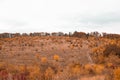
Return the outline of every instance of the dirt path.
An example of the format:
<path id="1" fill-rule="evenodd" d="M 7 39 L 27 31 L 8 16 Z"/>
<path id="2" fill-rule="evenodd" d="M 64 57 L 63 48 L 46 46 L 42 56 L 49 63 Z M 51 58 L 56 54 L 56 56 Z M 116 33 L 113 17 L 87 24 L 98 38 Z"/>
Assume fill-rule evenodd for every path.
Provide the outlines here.
<path id="1" fill-rule="evenodd" d="M 83 41 L 82 44 L 82 48 L 80 50 L 81 56 L 79 56 L 83 59 L 80 59 L 84 62 L 83 63 L 95 64 L 94 63 L 92 59 L 90 54 L 91 52 L 90 48 L 88 48 L 88 43 L 89 45 L 88 41 Z"/>

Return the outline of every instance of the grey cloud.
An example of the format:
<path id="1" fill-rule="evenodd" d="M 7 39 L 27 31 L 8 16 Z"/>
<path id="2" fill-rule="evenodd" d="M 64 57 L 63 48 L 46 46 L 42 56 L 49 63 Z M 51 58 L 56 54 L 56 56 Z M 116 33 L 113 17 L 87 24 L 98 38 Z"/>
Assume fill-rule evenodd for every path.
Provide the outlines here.
<path id="1" fill-rule="evenodd" d="M 23 32 L 19 30 L 25 30 L 23 28 L 27 25 L 28 25 L 26 22 L 17 20 L 12 20 L 4 19 L 0 19 L 0 33 L 3 32 Z"/>
<path id="2" fill-rule="evenodd" d="M 81 29 L 81 28 L 88 29 L 93 29 L 97 30 L 98 28 L 98 30 L 104 27 L 106 27 L 106 25 L 115 23 L 119 23 L 120 21 L 120 16 L 119 12 L 120 14 L 119 10 L 118 12 L 105 13 L 93 15 L 89 14 L 83 14 L 69 15 L 70 16 L 66 15 L 65 15 L 59 18 L 60 20 L 65 22 L 65 21 L 71 25 L 67 26 L 68 29 L 70 26 Z"/>
<path id="3" fill-rule="evenodd" d="M 108 14 L 104 14 L 93 16 L 87 16 L 87 15 L 82 17 L 79 21 L 80 22 L 84 23 L 88 23 L 101 24 L 99 25 L 105 24 L 117 22 L 120 22 L 120 14 L 116 13 L 106 13 Z"/>
<path id="4" fill-rule="evenodd" d="M 21 27 L 27 25 L 27 23 L 22 21 L 10 20 L 6 20 L 2 19 L 4 20 L 0 20 L 0 23 L 5 23 L 3 24 L 9 25 L 15 28 L 17 27 Z"/>
<path id="5" fill-rule="evenodd" d="M 120 22 L 120 12 L 119 11 L 117 12 L 105 13 L 93 15 L 88 14 L 84 14 L 70 15 L 69 16 L 65 15 L 59 18 L 62 20 L 69 21 L 67 22 L 71 22 L 74 23 L 72 22 L 77 23 L 82 23 L 86 24 L 91 23 L 100 25 L 105 24 L 111 23 L 112 21 L 112 23 L 115 22 Z"/>
<path id="6" fill-rule="evenodd" d="M 6 1 L 7 0 L 0 0 L 0 4 Z"/>

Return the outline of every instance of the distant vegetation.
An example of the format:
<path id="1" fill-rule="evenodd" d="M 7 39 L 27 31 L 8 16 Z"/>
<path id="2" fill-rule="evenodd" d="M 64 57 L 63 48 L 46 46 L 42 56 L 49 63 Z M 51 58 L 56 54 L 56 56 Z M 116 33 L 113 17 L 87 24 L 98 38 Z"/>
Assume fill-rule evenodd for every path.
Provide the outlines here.
<path id="1" fill-rule="evenodd" d="M 76 37 L 82 38 L 95 37 L 102 37 L 114 39 L 116 38 L 120 38 L 120 35 L 118 34 L 111 34 L 113 33 L 110 34 L 106 33 L 92 32 L 91 33 L 79 32 L 75 31 L 74 33 L 68 32 L 70 33 L 56 32 L 49 33 L 45 32 L 41 32 L 29 33 L 21 33 L 23 34 L 17 33 L 2 33 L 0 34 L 0 38 L 10 38 L 14 37 L 27 36 L 63 36 Z"/>

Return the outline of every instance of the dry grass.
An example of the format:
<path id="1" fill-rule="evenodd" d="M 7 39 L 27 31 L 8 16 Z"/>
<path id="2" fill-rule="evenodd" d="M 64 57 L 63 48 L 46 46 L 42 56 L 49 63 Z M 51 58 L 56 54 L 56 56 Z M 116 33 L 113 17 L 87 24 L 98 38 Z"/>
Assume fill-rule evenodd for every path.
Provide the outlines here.
<path id="1" fill-rule="evenodd" d="M 57 37 L 59 36 L 53 37 L 54 36 L 48 37 L 49 36 L 43 37 L 31 37 L 27 36 L 29 37 L 24 37 L 8 38 L 0 39 L 0 80 L 109 80 L 114 78 L 114 80 L 119 80 L 119 68 L 120 58 L 113 52 L 111 52 L 109 56 L 104 56 L 104 51 L 105 51 L 107 47 L 106 46 L 113 44 L 118 46 L 119 48 L 120 44 L 120 41 L 116 39 L 115 40 L 106 38 L 101 38 L 97 39 L 93 37 L 89 37 L 88 39 L 84 38 L 68 37 L 61 37 L 63 36 Z M 113 50 L 116 51 L 116 48 Z"/>

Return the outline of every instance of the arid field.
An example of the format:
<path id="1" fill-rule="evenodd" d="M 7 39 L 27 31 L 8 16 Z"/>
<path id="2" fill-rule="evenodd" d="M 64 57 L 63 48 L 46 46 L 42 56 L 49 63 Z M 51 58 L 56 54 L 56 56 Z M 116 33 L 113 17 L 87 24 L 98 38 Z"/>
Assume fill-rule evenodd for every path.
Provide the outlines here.
<path id="1" fill-rule="evenodd" d="M 73 37 L 67 36 L 19 36 L 21 37 L 5 38 L 0 38 L 0 80 L 120 80 L 120 38 L 115 38 L 99 37 L 90 36 L 86 38 L 84 36 L 83 38 L 77 37 L 71 36 Z"/>

